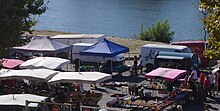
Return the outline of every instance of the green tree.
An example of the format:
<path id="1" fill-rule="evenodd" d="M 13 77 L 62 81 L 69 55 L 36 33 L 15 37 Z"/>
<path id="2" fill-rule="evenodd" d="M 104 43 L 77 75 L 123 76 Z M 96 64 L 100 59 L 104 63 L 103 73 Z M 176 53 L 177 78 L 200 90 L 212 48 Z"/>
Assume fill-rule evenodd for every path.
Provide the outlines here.
<path id="1" fill-rule="evenodd" d="M 201 20 L 204 24 L 205 29 L 208 33 L 209 36 L 208 41 L 208 47 L 206 51 L 205 50 L 205 55 L 210 58 L 215 58 L 220 59 L 220 1 L 218 0 L 200 0 L 199 8 L 205 15 L 204 11 L 208 12 L 207 13 L 205 18 L 201 19 Z"/>
<path id="2" fill-rule="evenodd" d="M 4 57 L 8 55 L 11 48 L 15 46 L 22 45 L 24 42 L 22 38 L 22 34 L 25 32 L 31 32 L 30 28 L 36 24 L 37 22 L 34 16 L 36 15 L 40 15 L 45 12 L 47 8 L 45 4 L 44 5 L 44 0 L 0 0 L 0 57 Z"/>
<path id="3" fill-rule="evenodd" d="M 163 42 L 170 43 L 171 40 L 172 42 L 174 33 L 173 30 L 171 33 L 170 30 L 170 25 L 168 24 L 168 20 L 166 19 L 165 21 L 161 22 L 160 21 L 155 24 L 151 27 L 148 27 L 146 31 L 143 28 L 143 24 L 141 27 L 140 39 L 142 40 L 153 41 Z"/>

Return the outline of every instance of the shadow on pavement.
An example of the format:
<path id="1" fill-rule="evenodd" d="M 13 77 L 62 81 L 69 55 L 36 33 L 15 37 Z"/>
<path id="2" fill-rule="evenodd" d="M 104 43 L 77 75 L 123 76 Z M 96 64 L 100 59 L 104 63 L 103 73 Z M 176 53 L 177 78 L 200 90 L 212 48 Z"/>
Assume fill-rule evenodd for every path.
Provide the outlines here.
<path id="1" fill-rule="evenodd" d="M 142 77 L 130 75 L 131 76 L 112 76 L 114 77 L 110 80 L 109 81 L 109 82 L 113 81 L 111 82 L 125 82 L 138 83 L 143 81 L 147 79 L 144 77 Z"/>
<path id="2" fill-rule="evenodd" d="M 207 98 L 210 98 L 212 103 L 219 104 L 220 104 L 220 98 L 218 97 L 210 96 Z"/>
<path id="3" fill-rule="evenodd" d="M 105 88 L 118 91 L 122 91 L 113 86 L 105 86 Z"/>
<path id="4" fill-rule="evenodd" d="M 98 87 L 96 88 L 91 88 L 91 90 L 94 90 L 107 93 L 109 92 L 105 89 L 103 89 Z"/>
<path id="5" fill-rule="evenodd" d="M 205 104 L 203 103 L 199 103 L 201 104 L 195 103 L 190 102 L 183 105 L 183 107 L 184 111 L 204 111 Z"/>

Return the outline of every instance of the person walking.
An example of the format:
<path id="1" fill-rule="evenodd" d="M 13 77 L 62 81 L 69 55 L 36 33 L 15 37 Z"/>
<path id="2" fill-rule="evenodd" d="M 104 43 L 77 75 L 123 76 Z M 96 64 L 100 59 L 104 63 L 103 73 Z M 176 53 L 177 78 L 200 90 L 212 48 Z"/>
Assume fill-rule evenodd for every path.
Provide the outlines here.
<path id="1" fill-rule="evenodd" d="M 139 63 L 137 67 L 138 67 L 139 70 L 140 68 L 140 74 L 143 74 L 143 65 L 142 67 L 143 60 L 141 55 L 139 55 Z"/>
<path id="2" fill-rule="evenodd" d="M 212 93 L 213 96 L 215 96 L 214 91 L 214 86 L 215 82 L 214 79 L 214 75 L 211 71 L 209 75 L 210 85 L 211 83 L 210 89 Z"/>
<path id="3" fill-rule="evenodd" d="M 219 77 L 218 73 L 214 73 L 214 96 L 215 94 L 218 95 L 218 89 L 219 85 L 218 87 L 219 84 L 218 81 L 219 83 L 218 78 L 219 80 L 218 75 Z M 215 92 L 216 90 L 216 94 Z"/>
<path id="4" fill-rule="evenodd" d="M 100 66 L 99 67 L 99 72 L 104 72 L 104 62 L 101 62 Z"/>
<path id="5" fill-rule="evenodd" d="M 199 78 L 200 85 L 203 86 L 203 84 L 205 79 L 205 75 L 202 71 Z"/>
<path id="6" fill-rule="evenodd" d="M 204 82 L 203 86 L 205 93 L 206 97 L 208 94 L 209 92 L 209 95 L 212 95 L 211 89 L 211 85 L 210 81 L 209 76 L 206 76 L 206 78 Z"/>
<path id="7" fill-rule="evenodd" d="M 136 54 L 134 57 L 134 61 L 133 66 L 134 72 L 137 77 L 138 74 L 137 70 L 138 60 Z"/>
<path id="8" fill-rule="evenodd" d="M 194 83 L 193 74 L 191 73 L 192 74 L 188 77 L 187 82 L 187 88 L 191 89 L 191 88 Z"/>
<path id="9" fill-rule="evenodd" d="M 193 74 L 194 83 L 198 78 L 197 71 L 193 68 L 195 67 L 191 67 L 191 72 L 192 70 L 191 74 Z"/>

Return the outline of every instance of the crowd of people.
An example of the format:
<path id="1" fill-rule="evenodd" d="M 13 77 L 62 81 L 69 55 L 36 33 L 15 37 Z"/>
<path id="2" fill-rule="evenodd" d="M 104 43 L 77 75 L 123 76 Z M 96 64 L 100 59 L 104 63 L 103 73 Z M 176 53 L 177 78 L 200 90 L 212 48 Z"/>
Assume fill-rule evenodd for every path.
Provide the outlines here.
<path id="1" fill-rule="evenodd" d="M 192 70 L 190 75 L 189 76 L 185 76 L 184 83 L 183 81 L 182 87 L 191 89 L 193 93 L 192 99 L 195 100 L 197 100 L 199 103 L 202 99 L 203 101 L 203 96 L 205 100 L 207 96 L 214 96 L 219 94 L 220 80 L 220 70 L 219 70 L 215 72 L 211 72 L 207 73 L 203 72 L 197 73 L 199 72 L 192 67 L 191 70 Z"/>

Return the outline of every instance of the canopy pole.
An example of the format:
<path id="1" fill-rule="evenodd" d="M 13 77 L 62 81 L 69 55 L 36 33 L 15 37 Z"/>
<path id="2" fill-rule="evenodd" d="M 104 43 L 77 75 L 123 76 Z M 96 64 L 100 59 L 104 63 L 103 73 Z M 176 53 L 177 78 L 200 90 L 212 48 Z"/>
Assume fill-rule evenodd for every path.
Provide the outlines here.
<path id="1" fill-rule="evenodd" d="M 71 58 L 70 56 L 71 61 L 70 59 L 71 63 L 73 63 L 73 58 L 72 60 L 73 53 L 71 52 L 73 52 L 72 48 L 70 52 L 71 54 L 70 53 Z"/>
<path id="2" fill-rule="evenodd" d="M 113 65 L 112 56 L 111 59 L 111 75 L 113 75 Z"/>
<path id="3" fill-rule="evenodd" d="M 81 64 L 80 65 L 80 60 L 79 58 L 79 63 L 78 72 L 80 72 L 80 68 Z"/>

